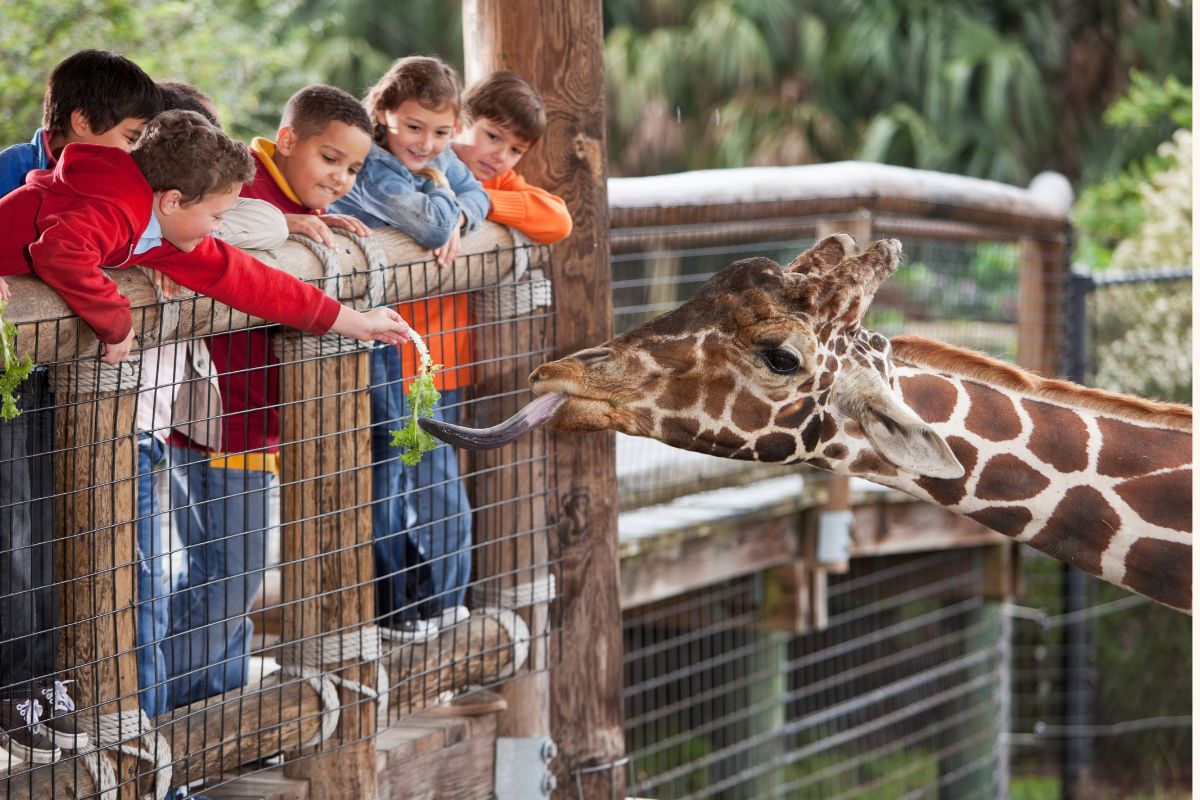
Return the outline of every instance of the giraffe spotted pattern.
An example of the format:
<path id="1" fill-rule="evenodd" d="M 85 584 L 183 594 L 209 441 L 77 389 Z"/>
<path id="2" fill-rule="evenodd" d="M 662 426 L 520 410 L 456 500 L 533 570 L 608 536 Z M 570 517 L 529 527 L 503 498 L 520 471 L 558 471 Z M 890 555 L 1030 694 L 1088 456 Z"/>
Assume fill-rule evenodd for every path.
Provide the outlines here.
<path id="1" fill-rule="evenodd" d="M 565 398 L 551 424 L 560 430 L 616 430 L 657 439 L 677 447 L 722 457 L 769 462 L 802 462 L 841 474 L 862 476 L 947 507 L 1100 577 L 1179 609 L 1191 608 L 1191 411 L 1043 379 L 975 353 L 912 337 L 889 339 L 861 327 L 861 318 L 879 286 L 899 265 L 901 245 L 892 239 L 860 247 L 847 235 L 824 238 L 784 268 L 762 257 L 735 262 L 715 276 L 686 304 L 603 345 L 539 367 L 530 377 L 535 393 L 561 392 Z"/>

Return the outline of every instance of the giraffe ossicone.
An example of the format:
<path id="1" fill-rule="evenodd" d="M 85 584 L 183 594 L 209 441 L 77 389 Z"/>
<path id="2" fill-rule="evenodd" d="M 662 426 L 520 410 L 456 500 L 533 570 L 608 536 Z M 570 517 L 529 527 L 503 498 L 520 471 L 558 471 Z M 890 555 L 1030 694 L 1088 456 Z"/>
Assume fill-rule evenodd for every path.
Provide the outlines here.
<path id="1" fill-rule="evenodd" d="M 564 431 L 615 430 L 722 457 L 784 463 L 802 462 L 840 474 L 864 477 L 948 508 L 1116 584 L 1183 611 L 1191 608 L 1191 408 L 1111 394 L 1039 377 L 979 354 L 915 337 L 887 338 L 862 327 L 861 320 L 878 287 L 900 264 L 901 243 L 883 239 L 860 249 L 849 235 L 839 234 L 823 239 L 784 268 L 764 257 L 741 260 L 720 271 L 683 305 L 604 344 L 538 367 L 529 378 L 537 399 L 511 421 L 482 432 L 434 423 L 428 429 L 451 443 L 476 448 L 499 446 L 544 422 Z"/>

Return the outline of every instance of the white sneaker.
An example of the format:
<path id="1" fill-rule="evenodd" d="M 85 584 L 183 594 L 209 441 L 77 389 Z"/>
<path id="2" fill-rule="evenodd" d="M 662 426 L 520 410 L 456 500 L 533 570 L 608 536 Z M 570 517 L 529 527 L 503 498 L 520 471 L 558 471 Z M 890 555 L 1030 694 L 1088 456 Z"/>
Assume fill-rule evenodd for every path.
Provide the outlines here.
<path id="1" fill-rule="evenodd" d="M 440 632 L 435 622 L 427 620 L 413 620 L 404 622 L 396 626 L 388 626 L 382 624 L 378 626 L 381 638 L 385 640 L 404 642 L 419 642 L 437 637 Z"/>
<path id="2" fill-rule="evenodd" d="M 468 608 L 464 606 L 454 606 L 454 607 L 443 610 L 439 616 L 433 618 L 429 621 L 435 622 L 440 629 L 446 629 L 465 621 L 470 618 L 470 613 Z"/>

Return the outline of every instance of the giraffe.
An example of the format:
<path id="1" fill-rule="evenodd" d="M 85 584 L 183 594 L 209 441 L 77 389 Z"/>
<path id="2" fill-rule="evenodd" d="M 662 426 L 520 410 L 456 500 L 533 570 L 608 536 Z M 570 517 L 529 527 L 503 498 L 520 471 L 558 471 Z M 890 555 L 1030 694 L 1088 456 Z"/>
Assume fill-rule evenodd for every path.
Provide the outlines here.
<path id="1" fill-rule="evenodd" d="M 918 337 L 886 337 L 863 328 L 860 321 L 878 286 L 900 264 L 901 246 L 897 240 L 877 241 L 861 249 L 848 234 L 824 238 L 784 268 L 766 258 L 751 258 L 728 265 L 680 307 L 604 344 L 540 366 L 529 376 L 536 399 L 509 422 L 483 432 L 429 425 L 430 431 L 453 443 L 475 448 L 497 446 L 544 422 L 565 431 L 614 430 L 721 457 L 783 463 L 803 462 L 838 474 L 863 477 L 949 509 L 1099 577 L 1168 606 L 1191 613 L 1191 408 L 1118 395 L 1041 377 L 980 354 Z"/>

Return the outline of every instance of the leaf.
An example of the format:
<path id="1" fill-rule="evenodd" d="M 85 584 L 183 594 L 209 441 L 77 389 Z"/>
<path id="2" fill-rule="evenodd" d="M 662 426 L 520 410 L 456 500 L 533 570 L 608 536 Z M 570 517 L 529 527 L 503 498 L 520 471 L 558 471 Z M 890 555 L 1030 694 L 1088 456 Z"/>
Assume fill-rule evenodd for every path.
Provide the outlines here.
<path id="1" fill-rule="evenodd" d="M 7 305 L 6 301 L 0 300 L 0 419 L 11 420 L 21 414 L 16 404 L 16 389 L 33 370 L 34 364 L 32 357 L 27 355 L 23 361 L 19 359 L 16 353 L 16 341 L 17 329 L 15 325 L 2 319 Z"/>
<path id="2" fill-rule="evenodd" d="M 418 424 L 419 419 L 431 416 L 435 405 L 440 398 L 440 394 L 433 384 L 433 374 L 443 367 L 439 364 L 434 364 L 421 337 L 413 332 L 413 343 L 417 347 L 420 357 L 420 374 L 411 382 L 407 392 L 408 403 L 411 413 L 404 428 L 392 431 L 391 445 L 403 448 L 401 459 L 403 463 L 409 466 L 415 466 L 420 463 L 424 453 L 431 451 L 439 445 L 439 441 L 424 431 Z"/>

